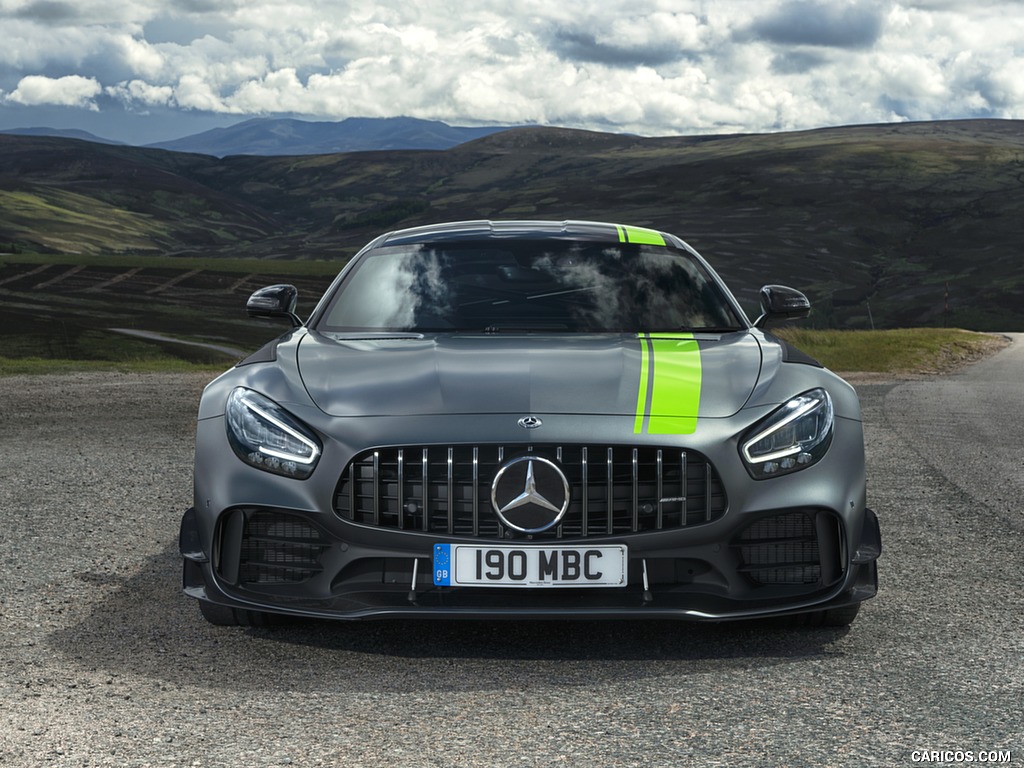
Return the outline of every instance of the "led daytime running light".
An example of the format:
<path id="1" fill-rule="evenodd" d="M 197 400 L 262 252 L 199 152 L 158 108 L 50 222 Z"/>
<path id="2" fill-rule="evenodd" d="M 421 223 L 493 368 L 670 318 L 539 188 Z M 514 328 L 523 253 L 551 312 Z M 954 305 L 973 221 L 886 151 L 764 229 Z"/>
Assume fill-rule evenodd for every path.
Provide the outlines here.
<path id="1" fill-rule="evenodd" d="M 254 391 L 239 387 L 232 391 L 228 398 L 225 417 L 229 441 L 237 456 L 248 464 L 261 470 L 301 479 L 310 477 L 322 452 L 321 444 L 312 433 L 286 411 L 274 402 Z"/>
<path id="2" fill-rule="evenodd" d="M 312 441 L 248 399 L 244 399 L 243 404 L 251 411 L 309 448 L 309 456 L 305 457 L 295 454 L 279 451 L 262 444 L 258 446 L 258 451 L 262 454 L 283 460 L 292 461 L 306 465 L 314 463 L 319 455 L 319 447 Z"/>
<path id="3" fill-rule="evenodd" d="M 831 397 L 825 389 L 818 388 L 792 398 L 754 427 L 757 431 L 741 443 L 740 453 L 754 479 L 764 479 L 784 475 L 810 467 L 823 457 L 831 444 L 835 418 Z"/>
<path id="4" fill-rule="evenodd" d="M 782 420 L 774 424 L 744 443 L 743 448 L 744 458 L 751 463 L 762 463 L 780 460 L 787 457 L 801 453 L 803 449 L 799 443 L 772 453 L 755 457 L 750 454 L 750 448 L 775 433 L 826 404 L 824 400 L 812 400 L 798 407 L 790 414 Z"/>

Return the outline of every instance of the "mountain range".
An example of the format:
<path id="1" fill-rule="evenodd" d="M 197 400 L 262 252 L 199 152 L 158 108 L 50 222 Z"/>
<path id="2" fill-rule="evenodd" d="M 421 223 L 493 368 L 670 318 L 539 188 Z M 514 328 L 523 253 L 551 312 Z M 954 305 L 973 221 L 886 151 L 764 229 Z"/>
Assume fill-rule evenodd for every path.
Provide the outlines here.
<path id="1" fill-rule="evenodd" d="M 442 150 L 507 129 L 507 127 L 454 127 L 442 122 L 405 117 L 389 118 L 350 118 L 340 121 L 315 122 L 280 118 L 257 118 L 173 140 L 146 145 L 153 148 L 223 157 L 233 155 L 275 156 L 280 155 L 305 155 L 378 150 Z M 80 130 L 37 127 L 0 131 L 0 134 L 73 138 L 105 144 L 121 144 Z"/>
<path id="2" fill-rule="evenodd" d="M 53 137 L 74 139 L 104 144 L 119 144 L 123 143 L 100 137 L 85 130 L 75 129 L 59 129 L 47 127 L 21 128 L 0 130 L 0 134 L 7 135 L 13 135 L 43 137 Z"/>
<path id="3" fill-rule="evenodd" d="M 816 307 L 811 324 L 845 328 L 952 325 L 980 330 L 1024 329 L 1024 121 L 982 120 L 855 126 L 761 135 L 650 138 L 553 128 L 519 128 L 500 131 L 442 150 L 397 150 L 290 156 L 215 156 L 89 142 L 59 137 L 0 135 L 0 250 L 60 253 L 127 253 L 144 265 L 147 255 L 344 260 L 380 231 L 444 220 L 529 218 L 605 220 L 659 228 L 681 235 L 708 258 L 750 310 L 756 311 L 757 289 L 765 283 L 787 283 L 808 293 Z"/>

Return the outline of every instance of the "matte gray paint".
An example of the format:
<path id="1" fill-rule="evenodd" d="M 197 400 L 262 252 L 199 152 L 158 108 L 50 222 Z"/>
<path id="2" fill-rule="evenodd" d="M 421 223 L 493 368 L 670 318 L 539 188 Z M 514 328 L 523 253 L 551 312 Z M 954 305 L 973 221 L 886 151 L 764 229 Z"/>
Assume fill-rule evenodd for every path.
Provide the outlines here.
<path id="1" fill-rule="evenodd" d="M 299 342 L 298 367 L 304 384 L 317 406 L 333 416 L 353 416 L 510 413 L 525 415 L 537 412 L 635 416 L 641 368 L 641 341 L 634 335 L 552 336 L 461 335 L 435 335 L 420 339 L 364 340 L 336 340 L 312 332 Z M 743 332 L 719 336 L 700 336 L 701 362 L 707 387 L 701 387 L 700 415 L 719 419 L 736 413 L 747 402 L 761 369 L 761 348 L 751 334 Z M 680 416 L 697 416 L 692 413 L 673 413 Z"/>

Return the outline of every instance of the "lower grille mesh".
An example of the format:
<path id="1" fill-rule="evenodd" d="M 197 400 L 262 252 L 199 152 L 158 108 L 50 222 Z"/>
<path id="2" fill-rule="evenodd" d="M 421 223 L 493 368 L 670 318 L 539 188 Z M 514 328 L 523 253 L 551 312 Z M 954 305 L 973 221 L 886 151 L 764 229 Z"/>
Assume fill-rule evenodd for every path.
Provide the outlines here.
<path id="1" fill-rule="evenodd" d="M 739 551 L 741 562 L 740 571 L 745 573 L 756 583 L 762 585 L 807 585 L 820 583 L 822 576 L 822 571 L 818 537 L 813 513 L 793 512 L 761 519 L 742 531 L 734 545 Z"/>
<path id="2" fill-rule="evenodd" d="M 500 537 L 507 533 L 495 515 L 491 503 L 491 484 L 498 470 L 505 462 L 519 456 L 532 455 L 554 460 L 564 472 L 570 486 L 570 507 L 558 527 L 533 536 L 538 539 L 600 536 L 688 527 L 720 518 L 728 502 L 720 479 L 713 466 L 700 454 L 679 449 L 616 446 L 483 445 L 477 446 L 417 446 L 371 450 L 357 456 L 344 471 L 335 498 L 335 512 L 346 520 L 370 526 L 465 536 Z"/>
<path id="3" fill-rule="evenodd" d="M 244 526 L 241 539 L 238 580 L 242 584 L 293 584 L 305 582 L 322 570 L 319 560 L 327 545 L 322 534 L 301 517 L 270 510 L 254 510 L 244 513 Z"/>

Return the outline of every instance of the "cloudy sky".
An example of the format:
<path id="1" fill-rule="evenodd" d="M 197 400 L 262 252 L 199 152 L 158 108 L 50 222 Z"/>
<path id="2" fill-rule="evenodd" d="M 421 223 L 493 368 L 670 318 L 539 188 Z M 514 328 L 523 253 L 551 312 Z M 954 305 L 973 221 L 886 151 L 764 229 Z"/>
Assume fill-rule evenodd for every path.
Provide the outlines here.
<path id="1" fill-rule="evenodd" d="M 105 137 L 137 143 L 168 139 L 257 116 L 285 116 L 316 120 L 407 115 L 461 125 L 540 124 L 654 135 L 781 131 L 857 123 L 975 117 L 1024 118 L 1024 2 L 1011 0 L 0 0 L 0 127 L 79 127 Z"/>

